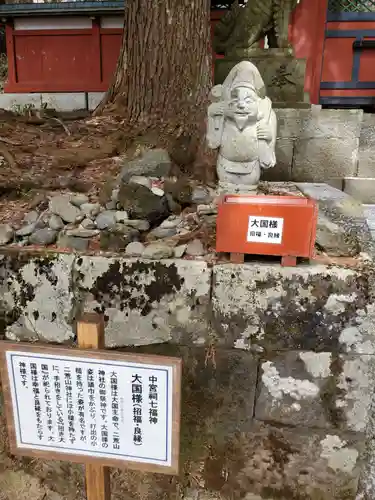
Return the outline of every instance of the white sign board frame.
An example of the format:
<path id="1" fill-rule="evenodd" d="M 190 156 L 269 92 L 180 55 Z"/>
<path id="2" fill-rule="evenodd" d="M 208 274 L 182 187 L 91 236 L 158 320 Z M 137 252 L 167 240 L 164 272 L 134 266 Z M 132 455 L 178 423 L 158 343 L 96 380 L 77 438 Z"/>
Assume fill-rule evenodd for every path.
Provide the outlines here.
<path id="1" fill-rule="evenodd" d="M 179 458 L 181 373 L 181 359 L 159 356 L 110 352 L 102 350 L 73 349 L 0 342 L 0 365 L 11 451 L 15 454 L 48 459 L 65 460 L 80 463 L 95 463 L 111 467 L 125 467 L 138 470 L 169 474 L 178 474 Z"/>

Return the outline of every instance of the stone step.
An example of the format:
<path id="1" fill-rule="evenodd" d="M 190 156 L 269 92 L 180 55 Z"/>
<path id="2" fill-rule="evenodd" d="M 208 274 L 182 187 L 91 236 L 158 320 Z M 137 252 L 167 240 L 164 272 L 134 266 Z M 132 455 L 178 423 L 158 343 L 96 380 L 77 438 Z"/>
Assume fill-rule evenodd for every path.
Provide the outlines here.
<path id="1" fill-rule="evenodd" d="M 367 222 L 373 238 L 375 241 L 375 204 L 364 204 L 363 206 L 365 215 L 367 220 Z"/>
<path id="2" fill-rule="evenodd" d="M 351 196 L 365 204 L 370 204 L 375 203 L 375 178 L 344 177 L 344 191 Z"/>

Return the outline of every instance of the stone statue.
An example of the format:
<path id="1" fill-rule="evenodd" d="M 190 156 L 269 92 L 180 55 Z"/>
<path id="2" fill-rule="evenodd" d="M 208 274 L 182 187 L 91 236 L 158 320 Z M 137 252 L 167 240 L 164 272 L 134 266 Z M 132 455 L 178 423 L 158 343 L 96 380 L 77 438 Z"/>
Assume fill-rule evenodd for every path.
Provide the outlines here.
<path id="1" fill-rule="evenodd" d="M 217 164 L 217 172 L 220 183 L 226 184 L 246 186 L 247 190 L 255 190 L 260 180 L 261 168 L 266 169 L 273 167 L 276 163 L 275 148 L 277 123 L 271 100 L 265 96 L 265 88 L 263 80 L 256 66 L 248 61 L 242 61 L 233 68 L 222 85 L 216 85 L 211 92 L 212 101 L 208 109 L 207 143 L 211 149 L 219 149 Z"/>
<path id="2" fill-rule="evenodd" d="M 288 31 L 290 16 L 297 4 L 299 0 L 248 0 L 244 6 L 240 6 L 238 0 L 236 0 L 232 6 L 230 11 L 222 17 L 215 27 L 215 38 L 214 45 L 217 53 L 224 53 L 228 54 L 232 49 L 245 49 L 257 48 L 257 43 L 267 34 L 269 47 L 283 49 L 289 48 Z"/>

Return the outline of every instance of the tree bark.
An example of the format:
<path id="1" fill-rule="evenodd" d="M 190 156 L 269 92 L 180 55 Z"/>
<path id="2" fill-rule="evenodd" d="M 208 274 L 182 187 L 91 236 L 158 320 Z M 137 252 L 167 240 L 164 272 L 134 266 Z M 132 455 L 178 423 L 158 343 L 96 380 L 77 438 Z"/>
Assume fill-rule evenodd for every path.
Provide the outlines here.
<path id="1" fill-rule="evenodd" d="M 171 134 L 182 142 L 190 141 L 193 136 L 202 136 L 207 107 L 207 98 L 211 83 L 210 0 L 126 0 L 123 42 L 113 81 L 105 97 L 97 109 L 96 114 L 109 113 L 119 115 L 125 119 L 131 130 L 136 130 L 138 134 L 146 133 L 151 129 Z"/>

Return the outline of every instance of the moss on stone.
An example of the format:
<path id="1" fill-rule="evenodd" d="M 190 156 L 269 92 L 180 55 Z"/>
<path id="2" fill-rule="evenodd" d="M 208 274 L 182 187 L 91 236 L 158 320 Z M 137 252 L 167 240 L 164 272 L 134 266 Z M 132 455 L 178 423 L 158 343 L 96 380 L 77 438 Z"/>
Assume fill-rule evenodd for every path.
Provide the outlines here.
<path id="1" fill-rule="evenodd" d="M 340 376 L 343 372 L 344 360 L 338 355 L 332 354 L 330 368 L 332 374 L 325 382 L 321 388 L 319 395 L 328 420 L 336 429 L 341 429 L 345 426 L 346 422 L 345 412 L 344 409 L 337 406 L 337 400 L 341 399 L 345 395 L 345 391 L 339 388 L 339 382 Z"/>

